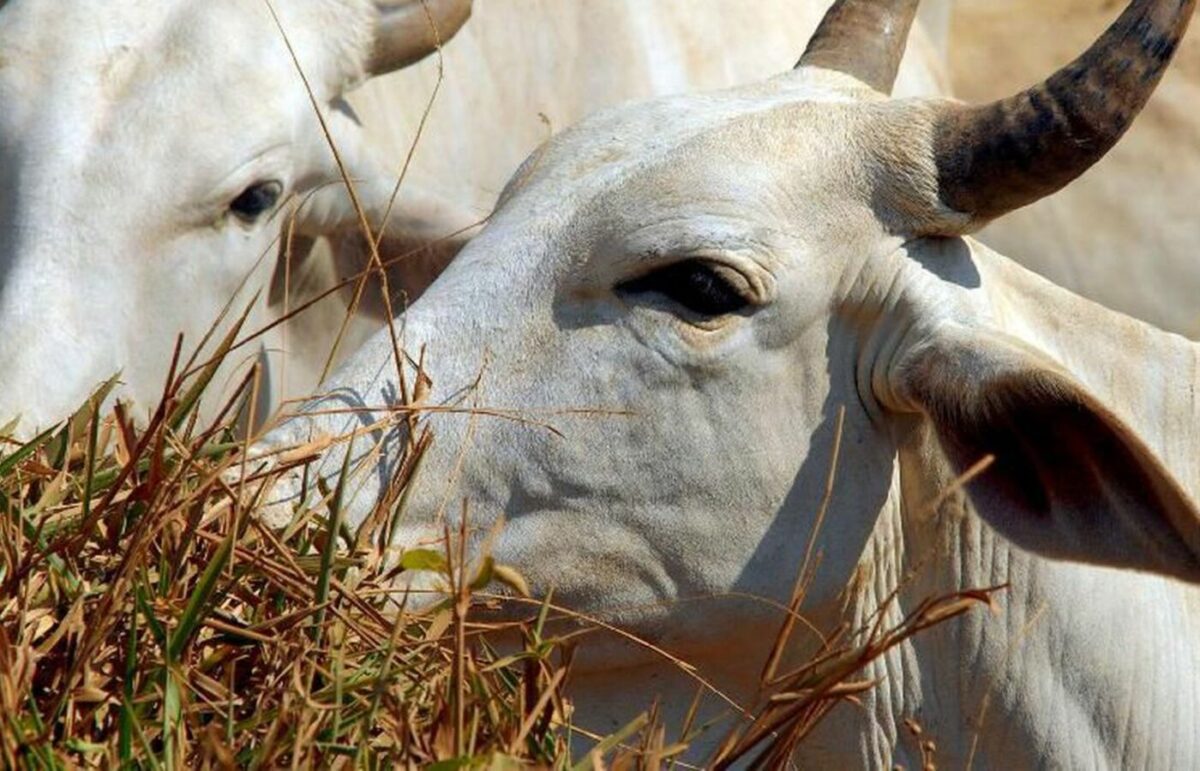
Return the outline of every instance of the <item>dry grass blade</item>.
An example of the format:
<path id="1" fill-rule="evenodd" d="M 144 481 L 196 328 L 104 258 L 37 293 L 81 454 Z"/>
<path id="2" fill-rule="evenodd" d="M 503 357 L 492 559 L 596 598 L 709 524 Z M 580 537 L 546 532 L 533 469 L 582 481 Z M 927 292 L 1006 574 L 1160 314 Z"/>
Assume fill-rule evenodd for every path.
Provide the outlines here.
<path id="1" fill-rule="evenodd" d="M 837 648 L 795 671 L 778 679 L 775 690 L 751 723 L 732 732 L 714 759 L 713 768 L 722 769 L 748 760 L 758 752 L 751 763 L 751 768 L 780 768 L 794 754 L 798 746 L 813 730 L 832 708 L 842 701 L 851 700 L 878 684 L 874 681 L 857 681 L 851 680 L 872 662 L 919 633 L 982 606 L 993 608 L 993 595 L 1009 588 L 1003 585 L 984 589 L 956 592 L 922 602 L 899 623 L 890 629 L 882 630 L 876 624 L 864 632 L 866 640 Z"/>

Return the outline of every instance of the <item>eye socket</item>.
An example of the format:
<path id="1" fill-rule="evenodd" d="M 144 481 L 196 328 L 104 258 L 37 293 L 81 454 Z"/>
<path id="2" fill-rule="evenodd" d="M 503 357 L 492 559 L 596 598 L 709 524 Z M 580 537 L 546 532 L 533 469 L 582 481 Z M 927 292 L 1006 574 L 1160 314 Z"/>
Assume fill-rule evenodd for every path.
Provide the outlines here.
<path id="1" fill-rule="evenodd" d="M 673 263 L 642 276 L 622 283 L 616 287 L 619 292 L 630 294 L 651 293 L 661 295 L 695 314 L 712 317 L 735 313 L 750 305 L 750 301 L 734 287 L 706 260 L 690 259 Z"/>
<path id="2" fill-rule="evenodd" d="M 230 211 L 245 222 L 253 222 L 264 214 L 273 210 L 282 195 L 283 189 L 281 182 L 272 180 L 253 184 L 248 187 L 233 200 L 230 205 Z"/>

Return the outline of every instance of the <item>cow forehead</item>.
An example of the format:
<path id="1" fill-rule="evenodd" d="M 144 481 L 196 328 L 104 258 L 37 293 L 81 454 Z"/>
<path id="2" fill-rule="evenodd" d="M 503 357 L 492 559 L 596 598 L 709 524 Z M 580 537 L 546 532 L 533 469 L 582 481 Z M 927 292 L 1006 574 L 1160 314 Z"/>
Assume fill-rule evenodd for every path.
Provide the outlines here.
<path id="1" fill-rule="evenodd" d="M 310 121 L 311 107 L 277 24 L 263 0 L 13 0 L 0 14 L 0 153 L 22 167 L 20 197 L 35 210 L 66 201 L 82 211 L 91 209 L 86 200 L 110 200 L 112 190 L 140 191 L 161 201 L 164 193 L 183 203 L 224 192 L 222 182 L 264 153 L 289 145 L 296 137 L 297 120 Z M 330 81 L 338 88 L 354 79 L 370 43 L 373 6 L 360 0 L 275 0 L 279 17 L 315 90 Z M 7 179 L 10 194 L 18 182 Z"/>
<path id="2" fill-rule="evenodd" d="M 826 71 L 785 73 L 763 83 L 704 94 L 672 96 L 602 111 L 557 136 L 530 157 L 514 177 L 505 198 L 511 197 L 516 190 L 534 185 L 547 179 L 602 180 L 611 175 L 620 175 L 667 157 L 682 146 L 714 137 L 731 126 L 802 105 L 843 105 L 874 99 L 873 93 L 846 76 Z"/>
<path id="3" fill-rule="evenodd" d="M 495 221 L 504 220 L 508 233 L 563 231 L 565 236 L 611 238 L 669 220 L 683 237 L 710 224 L 739 219 L 764 223 L 761 214 L 772 208 L 772 192 L 800 186 L 815 203 L 828 198 L 821 190 L 844 183 L 847 175 L 837 169 L 859 144 L 845 141 L 879 104 L 878 95 L 835 73 L 789 73 L 768 83 L 704 95 L 672 97 L 602 112 L 560 135 L 530 157 L 505 190 Z"/>
<path id="4" fill-rule="evenodd" d="M 0 43 L 5 53 L 3 66 L 49 70 L 81 63 L 92 57 L 123 47 L 136 47 L 159 35 L 166 23 L 179 10 L 180 2 L 145 0 L 119 0 L 109 3 L 98 0 L 11 0 L 0 13 Z"/>
<path id="5" fill-rule="evenodd" d="M 262 0 L 11 0 L 0 12 L 0 91 L 7 109 L 18 110 L 80 98 L 85 92 L 115 103 L 130 89 L 154 79 L 167 80 L 190 109 L 203 98 L 189 89 L 207 84 L 232 85 L 227 73 L 238 73 L 251 82 L 255 71 L 268 64 L 277 71 L 291 62 L 268 4 Z M 372 6 L 369 0 L 275 0 L 274 7 L 310 78 L 318 85 L 356 76 L 370 44 Z"/>

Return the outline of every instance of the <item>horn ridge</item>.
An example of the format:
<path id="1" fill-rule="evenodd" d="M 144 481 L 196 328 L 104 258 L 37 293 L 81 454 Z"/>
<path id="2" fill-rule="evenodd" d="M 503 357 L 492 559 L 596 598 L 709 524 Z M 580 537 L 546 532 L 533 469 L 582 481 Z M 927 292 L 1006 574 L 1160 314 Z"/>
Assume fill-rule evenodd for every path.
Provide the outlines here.
<path id="1" fill-rule="evenodd" d="M 920 0 L 836 0 L 822 20 L 796 67 L 818 67 L 838 71 L 852 76 L 878 91 L 887 94 L 892 90 Z"/>
<path id="2" fill-rule="evenodd" d="M 940 199 L 949 207 L 972 216 L 978 225 L 1034 202 L 1062 188 L 1100 160 L 1126 132 L 1155 89 L 1189 25 L 1197 0 L 1134 0 L 1088 51 L 1040 84 L 1011 97 L 983 106 L 949 105 L 934 121 L 934 145 Z"/>

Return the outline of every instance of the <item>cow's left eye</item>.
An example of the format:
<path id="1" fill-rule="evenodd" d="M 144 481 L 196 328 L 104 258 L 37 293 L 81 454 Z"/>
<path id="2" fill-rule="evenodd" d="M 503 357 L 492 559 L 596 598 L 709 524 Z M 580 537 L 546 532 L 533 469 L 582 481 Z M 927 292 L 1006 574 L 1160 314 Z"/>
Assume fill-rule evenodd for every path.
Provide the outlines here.
<path id="1" fill-rule="evenodd" d="M 750 303 L 746 296 L 731 284 L 721 271 L 707 260 L 692 259 L 676 262 L 618 285 L 617 290 L 626 294 L 653 293 L 669 299 L 691 312 L 708 317 L 712 317 L 735 313 L 747 307 Z"/>
<path id="2" fill-rule="evenodd" d="M 264 214 L 273 210 L 282 194 L 283 190 L 281 182 L 272 181 L 254 183 L 241 193 L 230 203 L 230 211 L 245 222 L 253 222 Z"/>

